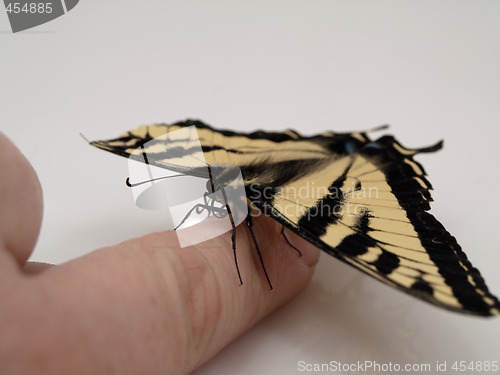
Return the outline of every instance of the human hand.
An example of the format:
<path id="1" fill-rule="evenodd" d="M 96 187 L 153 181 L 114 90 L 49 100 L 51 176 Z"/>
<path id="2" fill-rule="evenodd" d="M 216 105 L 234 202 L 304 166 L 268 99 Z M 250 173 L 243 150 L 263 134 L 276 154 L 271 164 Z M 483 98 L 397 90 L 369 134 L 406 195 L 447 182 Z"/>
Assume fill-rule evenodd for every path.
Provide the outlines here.
<path id="1" fill-rule="evenodd" d="M 238 261 L 244 284 L 239 286 L 231 246 L 231 232 L 206 242 L 180 249 L 174 232 L 156 233 L 126 241 L 118 245 L 97 250 L 85 256 L 51 268 L 27 262 L 37 240 L 42 218 L 42 193 L 36 174 L 28 162 L 10 141 L 0 132 L 0 372 L 6 374 L 101 374 L 108 373 L 131 374 L 183 374 L 191 372 L 212 357 L 225 346 L 264 317 L 298 294 L 308 284 L 319 255 L 316 248 L 295 234 L 287 232 L 288 239 L 304 253 L 300 258 L 280 234 L 281 226 L 269 218 L 259 217 L 254 220 L 254 229 L 273 288 L 269 289 L 247 228 L 243 225 L 238 227 L 236 236 Z"/>

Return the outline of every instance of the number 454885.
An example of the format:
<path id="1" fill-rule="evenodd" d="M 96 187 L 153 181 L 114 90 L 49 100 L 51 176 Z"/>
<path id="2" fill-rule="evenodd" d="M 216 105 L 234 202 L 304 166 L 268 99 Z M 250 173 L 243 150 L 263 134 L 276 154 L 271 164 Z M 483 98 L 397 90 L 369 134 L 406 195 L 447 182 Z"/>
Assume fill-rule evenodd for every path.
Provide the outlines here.
<path id="1" fill-rule="evenodd" d="M 16 13 L 14 14 L 25 13 L 52 13 L 52 2 L 46 3 L 26 3 L 21 7 L 21 3 L 8 3 L 6 9 L 7 13 Z"/>
<path id="2" fill-rule="evenodd" d="M 483 372 L 495 371 L 495 372 L 499 370 L 499 365 L 498 361 L 455 361 L 452 366 L 452 370 L 460 372 L 470 371 L 477 372 Z"/>

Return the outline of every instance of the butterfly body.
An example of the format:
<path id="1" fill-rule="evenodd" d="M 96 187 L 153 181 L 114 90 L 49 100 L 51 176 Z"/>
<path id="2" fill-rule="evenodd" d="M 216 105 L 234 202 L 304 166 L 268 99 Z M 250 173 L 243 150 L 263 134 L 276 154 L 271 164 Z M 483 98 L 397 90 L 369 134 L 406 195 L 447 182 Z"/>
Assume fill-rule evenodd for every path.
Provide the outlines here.
<path id="1" fill-rule="evenodd" d="M 416 154 L 438 150 L 442 143 L 426 148 L 416 149 L 405 148 L 391 136 L 384 136 L 373 142 L 366 132 L 340 133 L 327 132 L 311 137 L 304 137 L 294 131 L 241 133 L 214 129 L 199 121 L 187 121 L 170 125 L 151 125 L 128 132 L 116 139 L 90 143 L 95 146 L 123 156 L 135 158 L 133 151 L 139 147 L 144 147 L 150 164 L 200 177 L 208 166 L 210 175 L 207 184 L 207 192 L 215 192 L 228 185 L 241 173 L 250 212 L 260 212 L 272 218 L 329 254 L 349 264 L 384 283 L 438 306 L 460 312 L 487 316 L 500 314 L 500 301 L 490 293 L 477 269 L 473 267 L 453 236 L 429 213 L 432 188 L 421 165 L 413 159 Z M 194 150 L 186 145 L 186 138 L 166 140 L 165 135 L 194 126 L 202 151 L 202 156 L 194 157 Z M 198 164 L 203 157 L 203 165 Z"/>

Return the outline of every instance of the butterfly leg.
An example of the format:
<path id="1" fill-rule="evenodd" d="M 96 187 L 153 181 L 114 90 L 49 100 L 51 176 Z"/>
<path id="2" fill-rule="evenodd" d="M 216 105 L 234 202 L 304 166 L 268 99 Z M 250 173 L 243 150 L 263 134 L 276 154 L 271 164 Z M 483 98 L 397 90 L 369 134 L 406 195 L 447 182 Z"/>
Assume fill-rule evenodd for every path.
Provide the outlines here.
<path id="1" fill-rule="evenodd" d="M 222 215 L 226 213 L 227 214 L 225 208 L 216 207 L 209 205 L 200 204 L 196 204 L 196 205 L 192 207 L 184 217 L 180 223 L 173 229 L 176 230 L 185 223 L 185 222 L 191 215 L 194 210 L 199 214 L 205 210 L 205 208 L 208 212 L 208 215 L 212 214 L 216 212 Z M 219 217 L 223 217 L 225 216 L 221 216 Z"/>
<path id="2" fill-rule="evenodd" d="M 251 234 L 254 243 L 264 272 L 266 278 L 270 289 L 271 291 L 273 288 L 268 275 L 263 261 L 262 254 L 258 245 L 254 232 L 252 228 L 253 227 L 253 223 L 251 215 L 249 214 L 246 219 L 246 222 Z"/>
<path id="3" fill-rule="evenodd" d="M 231 238 L 233 251 L 233 255 L 236 268 L 240 284 L 241 286 L 243 283 L 238 264 L 236 252 L 236 226 L 233 217 L 224 188 L 219 191 L 221 191 L 224 201 L 225 207 L 225 211 L 230 220 L 232 228 L 232 233 Z M 207 166 L 208 169 L 210 186 L 210 191 L 213 192 L 215 191 L 215 187 L 213 181 L 212 173 L 210 165 Z M 205 193 L 204 198 L 205 202 L 207 202 L 206 198 L 209 194 Z M 214 203 L 212 201 L 212 206 Z"/>
<path id="4" fill-rule="evenodd" d="M 281 234 L 284 238 L 288 245 L 294 249 L 296 251 L 297 251 L 300 256 L 302 256 L 302 252 L 291 243 L 287 237 L 284 231 L 285 227 L 283 225 L 282 227 Z"/>
<path id="5" fill-rule="evenodd" d="M 221 190 L 225 204 L 225 211 L 230 220 L 232 228 L 232 233 L 231 237 L 233 253 L 234 260 L 239 280 L 241 286 L 243 283 L 238 264 L 236 252 L 236 227 L 231 210 L 229 206 L 229 205 L 226 193 L 225 193 L 224 189 L 221 189 Z"/>
<path id="6" fill-rule="evenodd" d="M 231 237 L 233 253 L 234 260 L 239 280 L 241 286 L 243 283 L 238 264 L 236 252 L 236 227 L 232 218 L 232 215 L 229 215 L 232 226 L 232 233 Z"/>

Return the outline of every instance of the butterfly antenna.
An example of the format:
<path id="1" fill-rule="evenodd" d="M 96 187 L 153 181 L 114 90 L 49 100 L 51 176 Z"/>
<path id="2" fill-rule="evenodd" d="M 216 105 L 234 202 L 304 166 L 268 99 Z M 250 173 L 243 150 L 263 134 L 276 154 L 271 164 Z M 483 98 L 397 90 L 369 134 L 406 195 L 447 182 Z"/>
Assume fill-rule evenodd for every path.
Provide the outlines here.
<path id="1" fill-rule="evenodd" d="M 79 133 L 82 138 L 88 143 L 91 143 L 81 132 Z"/>
<path id="2" fill-rule="evenodd" d="M 388 124 L 383 124 L 376 127 L 366 130 L 365 133 L 369 133 L 379 131 L 388 129 L 391 126 Z"/>

